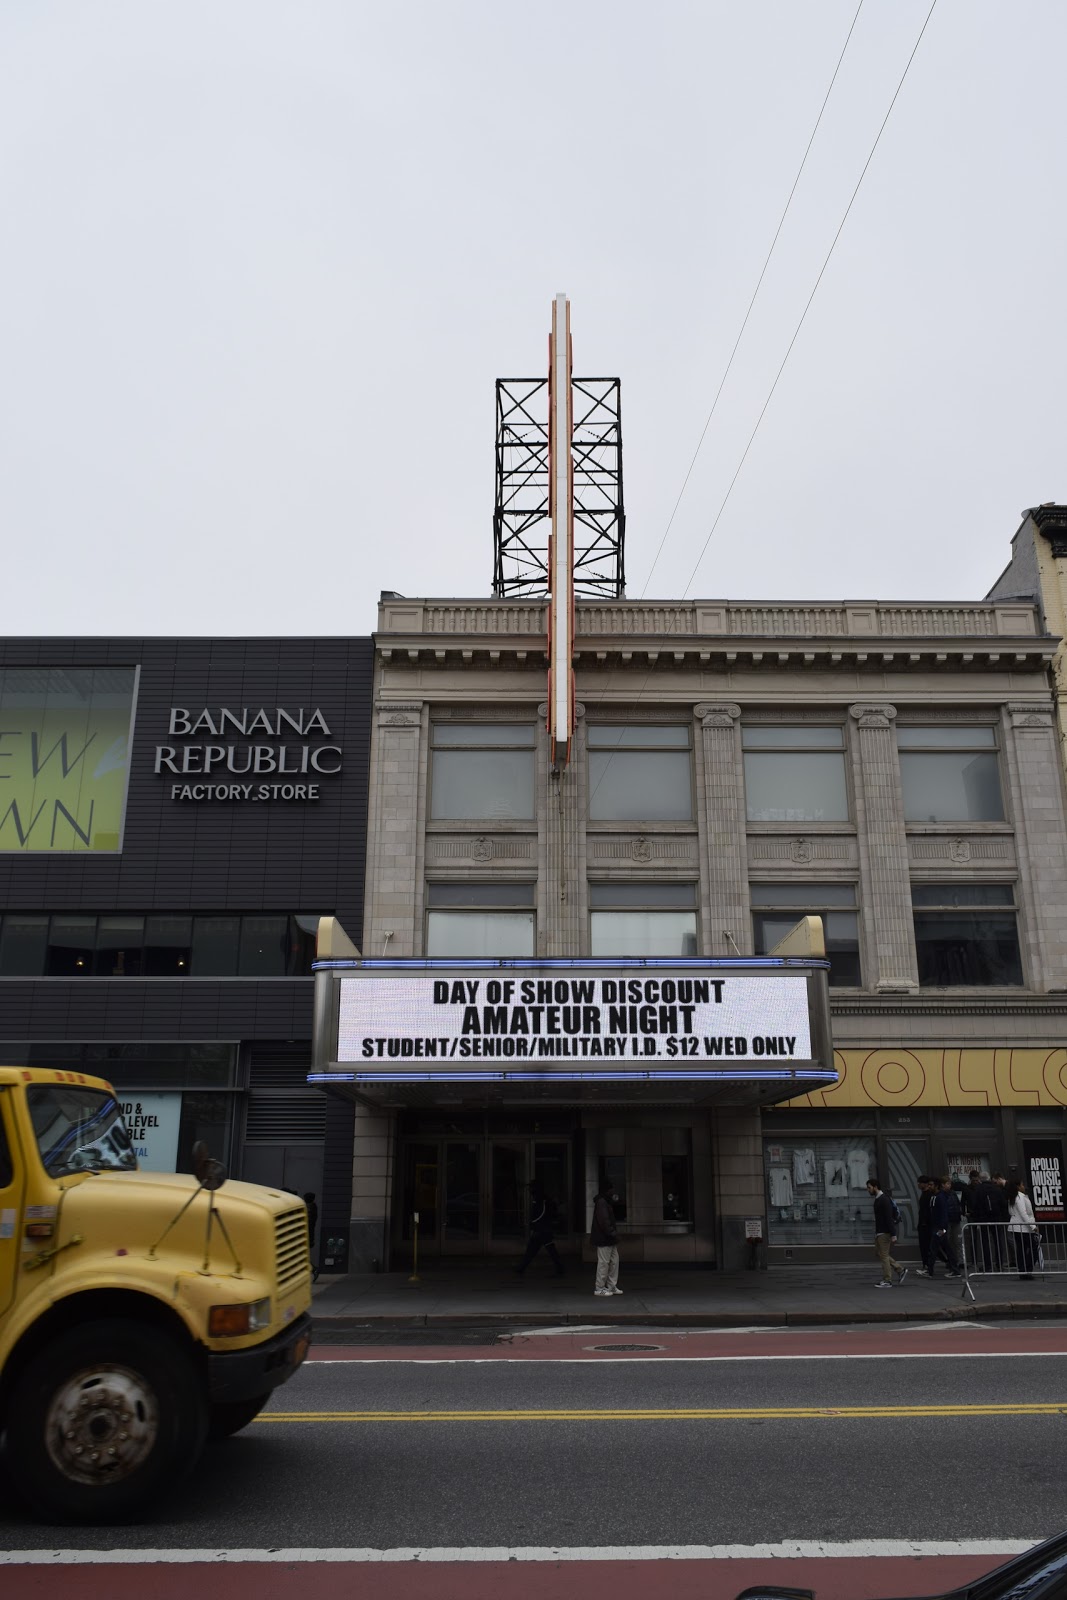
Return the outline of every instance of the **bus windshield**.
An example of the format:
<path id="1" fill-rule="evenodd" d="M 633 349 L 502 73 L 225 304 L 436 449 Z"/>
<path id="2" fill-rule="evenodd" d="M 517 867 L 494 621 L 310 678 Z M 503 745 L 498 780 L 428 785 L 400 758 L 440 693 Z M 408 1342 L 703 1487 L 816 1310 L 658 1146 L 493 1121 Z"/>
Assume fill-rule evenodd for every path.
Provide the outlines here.
<path id="1" fill-rule="evenodd" d="M 109 1092 L 56 1083 L 28 1085 L 27 1096 L 35 1137 L 45 1169 L 52 1178 L 83 1171 L 120 1170 L 137 1170 L 137 1160 L 117 1102 Z"/>

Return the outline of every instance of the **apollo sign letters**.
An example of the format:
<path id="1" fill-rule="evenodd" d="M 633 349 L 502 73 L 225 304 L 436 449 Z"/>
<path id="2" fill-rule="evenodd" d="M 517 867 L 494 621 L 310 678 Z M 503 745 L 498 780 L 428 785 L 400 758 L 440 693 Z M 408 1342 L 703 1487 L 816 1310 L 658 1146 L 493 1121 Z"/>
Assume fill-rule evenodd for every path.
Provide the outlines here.
<path id="1" fill-rule="evenodd" d="M 185 801 L 319 800 L 321 777 L 333 777 L 342 770 L 342 747 L 329 742 L 331 731 L 320 708 L 291 712 L 279 707 L 235 710 L 225 707 L 195 711 L 182 707 L 171 707 L 167 734 L 180 742 L 156 746 L 155 772 L 161 776 L 169 773 L 183 780 L 170 784 L 170 799 Z M 245 778 L 244 782 L 228 781 L 235 777 Z"/>

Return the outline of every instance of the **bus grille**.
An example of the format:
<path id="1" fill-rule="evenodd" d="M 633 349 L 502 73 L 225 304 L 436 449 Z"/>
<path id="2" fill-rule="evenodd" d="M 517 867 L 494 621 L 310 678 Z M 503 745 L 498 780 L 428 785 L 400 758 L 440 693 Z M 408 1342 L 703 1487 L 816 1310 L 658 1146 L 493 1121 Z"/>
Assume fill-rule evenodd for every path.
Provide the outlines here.
<path id="1" fill-rule="evenodd" d="M 302 1207 L 276 1215 L 275 1223 L 276 1245 L 276 1269 L 279 1292 L 283 1292 L 294 1282 L 309 1271 L 308 1227 L 306 1207 Z"/>

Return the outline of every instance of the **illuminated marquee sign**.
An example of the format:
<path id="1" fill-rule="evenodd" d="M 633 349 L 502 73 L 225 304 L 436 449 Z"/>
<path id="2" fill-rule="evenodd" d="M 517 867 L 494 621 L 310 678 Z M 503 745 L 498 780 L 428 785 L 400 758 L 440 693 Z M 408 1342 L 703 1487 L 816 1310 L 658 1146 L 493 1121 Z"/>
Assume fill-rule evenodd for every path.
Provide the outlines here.
<path id="1" fill-rule="evenodd" d="M 819 1007 L 825 996 L 825 980 L 788 962 L 767 960 L 761 963 L 659 962 L 405 962 L 323 963 L 317 970 L 335 991 L 328 1013 L 336 1032 L 316 1043 L 316 1063 L 357 1082 L 515 1080 L 540 1078 L 689 1079 L 780 1077 L 828 1079 L 829 1037 Z"/>
<path id="2" fill-rule="evenodd" d="M 136 679 L 136 668 L 21 668 L 0 670 L 0 851 L 21 853 L 117 852 L 121 847 Z"/>

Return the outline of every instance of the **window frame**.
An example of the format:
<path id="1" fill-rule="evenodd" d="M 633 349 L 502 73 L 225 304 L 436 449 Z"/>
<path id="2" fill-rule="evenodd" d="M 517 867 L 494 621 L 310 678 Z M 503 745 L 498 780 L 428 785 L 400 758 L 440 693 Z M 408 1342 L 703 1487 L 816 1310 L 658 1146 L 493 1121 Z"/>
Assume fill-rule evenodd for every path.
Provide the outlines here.
<path id="1" fill-rule="evenodd" d="M 901 789 L 901 799 L 905 827 L 910 830 L 926 828 L 958 830 L 962 828 L 1003 829 L 1011 826 L 1009 810 L 1010 786 L 1006 783 L 1003 759 L 1004 749 L 999 722 L 970 720 L 939 723 L 924 722 L 920 717 L 895 724 L 894 735 Z M 995 819 L 949 818 L 913 818 L 908 816 L 904 780 L 905 769 L 902 757 L 943 756 L 953 754 L 982 754 L 992 756 L 997 779 L 1001 816 Z M 977 740 L 971 744 L 946 742 L 902 747 L 899 736 L 917 730 L 943 734 L 953 731 L 987 730 L 991 737 L 985 744 Z"/>
<path id="2" fill-rule="evenodd" d="M 740 725 L 741 775 L 744 792 L 745 823 L 747 828 L 773 830 L 802 828 L 806 830 L 833 831 L 856 828 L 856 809 L 852 783 L 848 726 L 844 722 L 831 720 L 791 722 L 786 718 L 773 721 L 754 721 L 742 719 Z M 844 817 L 816 819 L 798 817 L 769 819 L 753 817 L 750 813 L 747 758 L 751 756 L 840 756 L 845 808 Z M 839 737 L 838 745 L 806 743 L 799 737 L 794 743 L 784 740 L 780 744 L 746 745 L 746 738 L 770 730 L 814 733 L 819 730 L 836 733 Z"/>
<path id="3" fill-rule="evenodd" d="M 859 972 L 857 982 L 834 983 L 832 971 L 832 956 L 827 955 L 831 962 L 831 971 L 828 975 L 828 984 L 836 990 L 860 991 L 865 988 L 864 975 L 863 922 L 859 880 L 844 881 L 828 880 L 822 883 L 790 883 L 777 879 L 765 881 L 749 881 L 749 897 L 754 951 L 758 954 L 760 941 L 756 936 L 756 919 L 766 915 L 777 917 L 795 913 L 795 921 L 806 915 L 824 916 L 833 913 L 854 915 L 856 922 L 856 956 Z M 820 892 L 805 898 L 802 904 L 792 906 L 782 902 L 756 903 L 752 890 L 786 889 L 795 890 L 813 888 Z M 820 893 L 828 889 L 842 889 L 850 891 L 853 897 L 850 905 L 834 905 L 821 901 Z"/>
<path id="4" fill-rule="evenodd" d="M 1029 988 L 1026 959 L 1019 924 L 1020 907 L 1016 880 L 1002 878 L 957 880 L 913 878 L 911 884 L 912 933 L 916 954 L 916 969 L 920 991 L 949 989 L 960 990 L 992 989 L 1015 992 Z M 975 920 L 992 917 L 1011 918 L 1015 933 L 1019 976 L 1019 983 L 976 982 L 955 984 L 923 982 L 920 960 L 920 945 L 917 923 L 918 917 L 941 918 L 955 917 Z M 1012 899 L 980 901 L 954 905 L 950 903 L 915 905 L 915 890 L 942 890 L 948 893 L 960 889 L 1007 890 Z"/>
<path id="5" fill-rule="evenodd" d="M 537 724 L 528 719 L 467 721 L 463 716 L 452 719 L 442 718 L 429 722 L 429 737 L 426 810 L 428 828 L 473 826 L 496 829 L 519 828 L 528 829 L 538 821 L 538 755 Z M 436 765 L 439 756 L 464 752 L 481 753 L 520 752 L 530 757 L 530 810 L 527 816 L 495 816 L 491 814 L 459 816 L 438 816 L 435 812 Z M 515 730 L 516 735 L 528 735 L 510 740 L 484 741 L 476 738 L 437 743 L 440 730 L 468 729 L 474 735 L 489 728 Z"/>
<path id="6" fill-rule="evenodd" d="M 424 954 L 430 951 L 430 920 L 434 912 L 447 912 L 455 916 L 483 916 L 494 911 L 504 915 L 520 915 L 529 917 L 531 949 L 528 956 L 514 959 L 531 959 L 537 956 L 537 881 L 530 878 L 499 880 L 466 880 L 457 878 L 435 879 L 426 881 L 422 920 Z M 527 898 L 493 898 L 494 893 L 501 896 L 509 891 L 521 891 Z M 451 904 L 441 896 L 450 891 L 457 892 L 457 901 Z M 490 891 L 480 906 L 474 897 L 479 890 Z M 448 954 L 438 954 L 431 959 L 448 960 Z M 464 894 L 472 896 L 465 904 L 459 896 Z M 454 959 L 461 960 L 470 957 L 456 953 Z"/>
<path id="7" fill-rule="evenodd" d="M 695 949 L 692 955 L 669 956 L 658 953 L 658 959 L 692 959 L 700 956 L 701 930 L 699 881 L 691 878 L 671 880 L 662 879 L 645 881 L 629 878 L 625 880 L 609 879 L 590 879 L 587 884 L 587 935 L 590 954 L 593 950 L 594 917 L 638 912 L 648 915 L 672 915 L 682 912 L 691 912 L 693 916 L 693 934 Z M 648 890 L 676 889 L 688 893 L 689 898 L 685 904 L 680 898 L 673 906 L 665 901 L 657 905 L 648 901 Z M 612 904 L 594 905 L 596 890 L 613 889 L 625 895 L 632 890 L 632 899 L 620 898 Z M 657 958 L 657 952 L 625 952 L 636 957 Z"/>
<path id="8" fill-rule="evenodd" d="M 587 721 L 585 744 L 587 791 L 585 807 L 587 827 L 630 829 L 638 827 L 645 831 L 653 829 L 692 829 L 697 823 L 697 803 L 694 757 L 695 745 L 691 721 L 659 716 L 648 721 L 608 720 Z M 655 818 L 643 814 L 624 817 L 599 817 L 594 814 L 593 804 L 603 777 L 593 781 L 593 758 L 604 754 L 625 759 L 628 755 L 680 755 L 684 753 L 688 761 L 688 785 L 689 811 L 686 817 Z M 685 743 L 672 744 L 636 741 L 613 748 L 595 744 L 589 736 L 597 729 L 629 730 L 638 734 L 654 728 L 674 728 L 685 734 Z"/>

